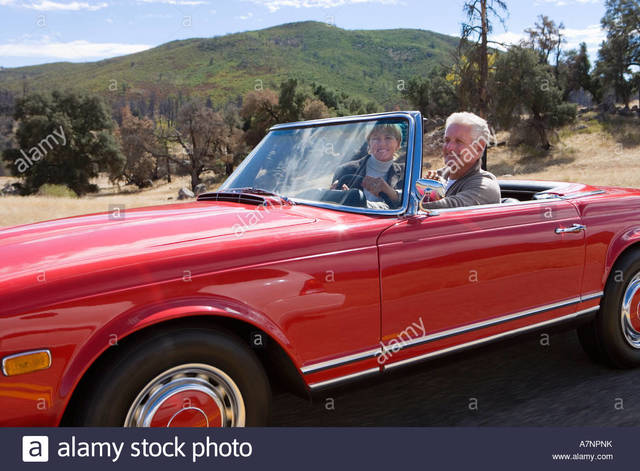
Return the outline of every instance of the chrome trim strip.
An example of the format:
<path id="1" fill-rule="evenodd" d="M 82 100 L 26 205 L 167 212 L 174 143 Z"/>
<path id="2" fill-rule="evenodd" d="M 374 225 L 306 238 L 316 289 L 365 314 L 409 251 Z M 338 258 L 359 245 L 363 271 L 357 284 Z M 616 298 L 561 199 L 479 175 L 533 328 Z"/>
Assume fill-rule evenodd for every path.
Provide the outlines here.
<path id="1" fill-rule="evenodd" d="M 426 336 L 419 337 L 402 343 L 399 347 L 397 343 L 394 346 L 384 345 L 384 352 L 389 352 L 396 348 L 396 351 L 430 342 L 448 337 L 465 333 L 522 318 L 543 313 L 552 310 L 577 304 L 602 296 L 603 292 L 599 292 L 580 297 L 573 298 L 563 301 L 546 305 L 531 309 L 467 325 Z M 379 348 L 309 365 L 301 368 L 300 371 L 304 374 L 308 374 L 352 363 L 377 356 L 383 353 L 383 348 Z"/>
<path id="2" fill-rule="evenodd" d="M 592 307 L 572 314 L 549 320 L 512 330 L 504 332 L 458 345 L 439 350 L 415 357 L 402 360 L 392 363 L 383 365 L 384 370 L 390 369 L 407 364 L 437 356 L 454 351 L 470 347 L 515 334 L 547 325 L 575 318 L 587 313 L 598 310 L 600 307 Z"/>
<path id="3" fill-rule="evenodd" d="M 325 381 L 320 382 L 311 384 L 308 386 L 312 389 L 316 389 L 338 382 L 346 381 L 351 379 L 369 374 L 376 373 L 380 373 L 380 367 L 375 367 L 377 368 L 368 369 L 360 372 L 347 375 Z"/>
<path id="4" fill-rule="evenodd" d="M 604 190 L 595 190 L 591 191 L 587 191 L 572 193 L 565 195 L 561 196 L 561 198 L 565 200 L 589 196 L 606 193 Z"/>
<path id="5" fill-rule="evenodd" d="M 522 206 L 534 204 L 549 204 L 553 202 L 570 200 L 576 198 L 604 193 L 606 191 L 600 190 L 590 192 L 574 193 L 566 195 L 556 195 L 551 193 L 547 193 L 554 196 L 541 199 L 537 199 L 519 202 L 506 205 L 503 203 L 490 204 L 467 206 L 452 208 L 444 208 L 435 210 L 432 215 L 437 215 L 442 213 L 446 213 L 462 211 L 479 211 L 485 209 L 503 208 L 507 209 L 517 206 Z M 422 211 L 420 214 L 424 214 Z"/>
<path id="6" fill-rule="evenodd" d="M 548 198 L 550 199 L 535 200 L 521 201 L 518 203 L 514 203 L 506 205 L 503 203 L 490 204 L 470 206 L 451 208 L 447 208 L 437 209 L 437 213 L 447 213 L 461 211 L 478 211 L 486 209 L 490 209 L 501 208 L 507 209 L 512 208 L 516 206 L 523 206 L 536 204 L 540 205 L 549 204 L 553 202 L 561 201 L 561 198 Z M 566 219 L 569 220 L 573 220 L 576 218 Z M 564 220 L 559 220 L 557 222 L 561 222 Z"/>
<path id="7" fill-rule="evenodd" d="M 398 348 L 397 343 L 394 347 L 396 351 L 417 345 L 468 332 L 499 324 L 525 317 L 538 314 L 563 307 L 569 306 L 580 302 L 580 297 L 568 300 L 508 315 L 459 327 L 427 336 L 420 337 L 404 342 Z M 384 347 L 385 351 L 389 351 L 393 348 L 386 344 Z"/>
<path id="8" fill-rule="evenodd" d="M 587 294 L 581 296 L 581 302 L 585 302 L 590 300 L 602 297 L 604 294 L 604 292 L 603 291 L 599 291 L 601 292 Z"/>
<path id="9" fill-rule="evenodd" d="M 16 357 L 39 353 L 46 353 L 48 357 L 49 361 L 49 365 L 46 369 L 50 368 L 52 361 L 50 350 L 46 349 L 37 350 L 22 352 L 18 353 L 7 356 L 2 359 L 2 367 L 1 367 L 3 375 L 8 377 L 9 376 L 6 371 L 5 367 L 6 361 Z"/>
<path id="10" fill-rule="evenodd" d="M 335 359 L 317 363 L 300 368 L 303 374 L 307 374 L 323 370 L 337 366 L 340 366 L 358 361 L 374 357 L 382 353 L 382 348 L 377 348 L 363 352 L 342 357 Z"/>
<path id="11" fill-rule="evenodd" d="M 269 131 L 296 128 L 308 127 L 331 124 L 337 124 L 382 119 L 386 118 L 401 117 L 416 119 L 418 112 L 404 111 L 393 111 L 389 112 L 385 112 L 361 115 L 357 115 L 340 117 L 325 118 L 312 120 L 276 124 L 269 128 Z"/>

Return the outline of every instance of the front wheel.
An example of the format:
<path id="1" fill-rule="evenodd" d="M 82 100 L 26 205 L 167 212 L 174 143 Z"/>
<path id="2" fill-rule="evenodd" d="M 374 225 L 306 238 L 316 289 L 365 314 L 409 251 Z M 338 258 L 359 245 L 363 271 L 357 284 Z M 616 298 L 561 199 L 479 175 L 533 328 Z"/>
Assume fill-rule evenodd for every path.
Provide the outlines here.
<path id="1" fill-rule="evenodd" d="M 600 309 L 593 322 L 583 327 L 580 336 L 581 342 L 592 358 L 598 358 L 613 366 L 620 368 L 628 368 L 640 366 L 640 250 L 633 250 L 624 255 L 615 265 L 607 282 Z"/>
<path id="2" fill-rule="evenodd" d="M 135 346 L 127 346 L 110 365 L 108 372 L 90 388 L 82 403 L 76 425 L 87 426 L 167 427 L 221 427 L 264 426 L 268 422 L 270 399 L 269 383 L 261 365 L 253 352 L 230 334 L 204 329 L 183 328 L 150 337 Z"/>

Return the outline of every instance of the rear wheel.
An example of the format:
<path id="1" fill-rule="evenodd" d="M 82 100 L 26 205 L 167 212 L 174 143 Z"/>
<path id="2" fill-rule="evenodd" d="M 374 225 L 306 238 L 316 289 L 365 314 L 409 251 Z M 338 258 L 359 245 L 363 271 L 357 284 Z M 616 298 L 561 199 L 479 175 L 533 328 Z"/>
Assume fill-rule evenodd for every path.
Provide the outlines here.
<path id="1" fill-rule="evenodd" d="M 601 359 L 613 366 L 620 368 L 627 368 L 640 366 L 640 250 L 635 250 L 627 253 L 616 263 L 607 282 L 599 313 L 593 321 L 577 330 L 582 346 L 593 359 Z"/>
<path id="2" fill-rule="evenodd" d="M 202 329 L 185 328 L 151 336 L 135 346 L 126 347 L 110 365 L 109 371 L 89 389 L 81 405 L 75 425 L 90 426 L 167 427 L 264 426 L 268 421 L 270 398 L 269 383 L 261 365 L 253 352 L 230 334 Z"/>

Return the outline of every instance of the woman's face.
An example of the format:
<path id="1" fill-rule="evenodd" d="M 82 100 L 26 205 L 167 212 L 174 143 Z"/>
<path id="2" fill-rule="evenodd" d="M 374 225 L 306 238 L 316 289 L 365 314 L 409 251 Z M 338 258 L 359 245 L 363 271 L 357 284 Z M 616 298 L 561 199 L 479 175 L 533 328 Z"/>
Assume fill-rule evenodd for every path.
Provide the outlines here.
<path id="1" fill-rule="evenodd" d="M 369 148 L 369 152 L 378 160 L 384 162 L 392 160 L 396 152 L 399 148 L 400 144 L 392 134 L 382 133 L 378 132 L 371 135 L 368 142 Z"/>

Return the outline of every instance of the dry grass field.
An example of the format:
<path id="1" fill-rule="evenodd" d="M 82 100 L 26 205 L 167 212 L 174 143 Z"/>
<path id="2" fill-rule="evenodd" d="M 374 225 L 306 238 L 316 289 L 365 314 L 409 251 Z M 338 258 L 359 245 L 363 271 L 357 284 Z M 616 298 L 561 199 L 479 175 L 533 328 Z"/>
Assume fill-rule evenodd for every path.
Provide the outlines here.
<path id="1" fill-rule="evenodd" d="M 640 188 L 640 120 L 615 118 L 610 123 L 603 123 L 587 118 L 558 132 L 559 141 L 550 152 L 542 153 L 525 149 L 502 146 L 491 150 L 488 159 L 489 170 L 502 179 L 534 179 L 579 182 L 591 184 L 619 186 Z M 119 204 L 129 208 L 175 203 L 179 188 L 189 185 L 189 177 L 174 177 L 172 183 L 157 183 L 153 188 L 141 190 L 131 187 L 121 188 L 119 193 L 105 178 L 96 182 L 101 189 L 100 193 L 79 198 L 32 196 L 25 197 L 13 196 L 0 197 L 0 228 L 69 216 L 107 211 L 110 204 Z M 426 165 L 436 168 L 442 165 L 441 156 L 435 155 L 424 158 Z M 0 188 L 15 178 L 0 177 Z M 215 185 L 210 185 L 209 190 L 215 189 Z M 508 136 L 498 136 L 502 139 Z"/>
<path id="2" fill-rule="evenodd" d="M 119 194 L 114 187 L 109 185 L 107 179 L 101 179 L 96 182 L 101 189 L 100 193 L 79 198 L 40 196 L 8 196 L 0 197 L 0 227 L 7 227 L 39 221 L 54 219 L 70 216 L 108 211 L 110 205 L 117 204 L 129 208 L 176 203 L 178 192 L 181 187 L 189 187 L 190 177 L 172 177 L 172 183 L 158 183 L 151 189 L 137 190 L 135 186 L 122 188 Z M 0 188 L 8 182 L 17 181 L 13 178 L 0 177 Z"/>

